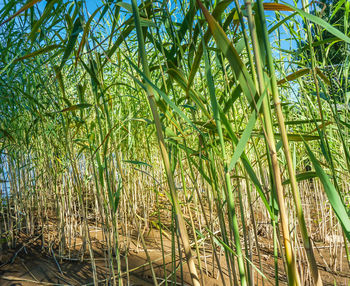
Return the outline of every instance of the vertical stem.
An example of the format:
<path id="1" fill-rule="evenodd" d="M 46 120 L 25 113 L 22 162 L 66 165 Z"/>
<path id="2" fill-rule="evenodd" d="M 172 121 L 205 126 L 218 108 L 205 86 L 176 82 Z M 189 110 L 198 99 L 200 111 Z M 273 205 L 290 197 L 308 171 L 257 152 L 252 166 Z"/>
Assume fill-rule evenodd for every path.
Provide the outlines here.
<path id="1" fill-rule="evenodd" d="M 172 202 L 174 207 L 177 222 L 185 253 L 193 285 L 198 286 L 200 285 L 196 267 L 192 253 L 188 235 L 184 219 L 183 218 L 175 187 L 174 177 L 172 173 L 167 149 L 165 143 L 161 124 L 154 98 L 154 92 L 151 86 L 147 82 L 146 85 L 148 100 L 156 127 L 157 137 L 159 146 L 161 153 L 171 195 Z M 132 0 L 132 5 L 139 47 L 139 52 L 142 62 L 144 72 L 147 78 L 150 79 L 150 74 L 147 61 L 144 43 L 143 33 L 141 29 L 139 12 L 136 0 Z"/>
<path id="2" fill-rule="evenodd" d="M 219 109 L 216 97 L 215 92 L 214 84 L 210 68 L 209 58 L 203 41 L 204 58 L 205 58 L 206 73 L 210 95 L 212 107 L 213 111 L 220 143 L 221 151 L 222 159 L 223 157 L 224 167 L 226 188 L 226 192 L 228 207 L 230 221 L 230 225 L 232 228 L 237 255 L 238 264 L 238 268 L 240 276 L 241 281 L 241 285 L 247 285 L 247 277 L 244 263 L 242 250 L 240 241 L 239 228 L 235 208 L 235 203 L 231 181 L 230 174 L 228 170 L 228 164 L 225 147 L 221 121 L 219 113 Z"/>
<path id="3" fill-rule="evenodd" d="M 283 238 L 284 240 L 285 250 L 288 273 L 288 280 L 290 285 L 300 285 L 300 280 L 290 239 L 289 227 L 287 211 L 284 200 L 284 196 L 280 170 L 278 162 L 277 154 L 274 135 L 269 101 L 266 95 L 263 100 L 263 110 L 264 122 L 266 130 L 266 138 L 270 152 L 272 167 L 277 195 L 280 211 Z M 256 34 L 255 24 L 253 19 L 251 1 L 245 1 L 247 9 L 249 27 L 251 36 L 254 55 L 257 72 L 260 96 L 263 96 L 265 92 L 267 92 L 264 80 L 263 72 L 261 64 L 262 62 L 260 56 L 259 45 Z"/>
<path id="4" fill-rule="evenodd" d="M 292 157 L 290 151 L 286 128 L 285 126 L 284 117 L 281 106 L 275 73 L 272 54 L 265 19 L 262 2 L 261 0 L 257 0 L 258 4 L 258 14 L 260 18 L 260 21 L 263 26 L 263 36 L 267 59 L 267 63 L 270 74 L 271 85 L 272 89 L 272 95 L 278 122 L 283 144 L 285 156 L 287 161 L 288 170 L 291 183 L 291 187 L 293 195 L 299 224 L 303 242 L 309 263 L 310 270 L 316 286 L 321 286 L 322 284 L 321 276 L 318 271 L 316 262 L 311 243 L 308 234 L 301 202 L 301 200 L 296 178 Z"/>

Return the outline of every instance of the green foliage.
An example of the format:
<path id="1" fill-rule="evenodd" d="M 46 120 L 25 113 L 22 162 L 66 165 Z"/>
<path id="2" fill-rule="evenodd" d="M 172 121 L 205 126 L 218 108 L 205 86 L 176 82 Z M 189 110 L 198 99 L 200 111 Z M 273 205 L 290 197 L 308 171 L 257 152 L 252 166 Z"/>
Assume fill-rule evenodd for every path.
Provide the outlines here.
<path id="1" fill-rule="evenodd" d="M 210 253 L 219 256 L 218 247 L 224 252 L 228 274 L 219 267 L 220 274 L 234 283 L 253 283 L 251 272 L 268 283 L 269 278 L 263 267 L 247 256 L 249 246 L 241 247 L 242 242 L 259 247 L 255 218 L 270 222 L 267 228 L 274 240 L 275 276 L 279 278 L 277 241 L 283 211 L 294 219 L 294 211 L 315 197 L 327 198 L 338 221 L 331 221 L 349 238 L 349 175 L 350 168 L 349 57 L 348 1 L 325 2 L 327 8 L 322 13 L 306 12 L 289 4 L 273 3 L 252 3 L 252 13 L 238 1 L 133 1 L 132 5 L 121 1 L 99 1 L 94 9 L 87 1 L 50 1 L 38 5 L 36 1 L 7 1 L 1 9 L 0 50 L 0 167 L 10 169 L 12 176 L 0 179 L 0 184 L 10 182 L 9 198 L 23 213 L 40 212 L 39 204 L 44 197 L 47 202 L 47 213 L 52 213 L 63 227 L 57 231 L 63 236 L 67 213 L 77 211 L 84 227 L 88 228 L 90 212 L 94 214 L 96 223 L 102 225 L 109 240 L 109 268 L 121 282 L 122 274 L 119 251 L 119 232 L 125 226 L 139 230 L 144 225 L 156 225 L 162 238 L 168 230 L 173 231 L 173 254 L 176 254 L 175 235 L 186 252 L 186 260 L 194 259 L 192 245 L 200 255 L 199 239 L 210 248 Z M 315 227 L 308 219 L 304 230 L 300 219 L 291 233 L 293 242 Z M 288 195 L 294 180 L 301 186 L 300 203 Z M 313 43 L 303 41 L 308 21 L 312 23 Z M 281 37 L 283 30 L 298 51 L 285 50 L 285 39 Z M 292 150 L 294 172 L 287 172 L 288 151 L 286 145 Z M 257 26 L 258 35 L 247 31 L 248 21 Z M 266 16 L 270 25 L 266 28 L 260 9 L 271 11 Z M 239 277 L 232 271 L 238 261 Z M 269 55 L 266 39 L 271 42 L 272 50 Z M 286 196 L 278 201 L 277 190 Z M 337 88 L 335 94 L 331 89 L 335 81 Z M 174 260 L 172 272 L 177 272 Z M 280 205 L 286 201 L 289 208 Z"/>

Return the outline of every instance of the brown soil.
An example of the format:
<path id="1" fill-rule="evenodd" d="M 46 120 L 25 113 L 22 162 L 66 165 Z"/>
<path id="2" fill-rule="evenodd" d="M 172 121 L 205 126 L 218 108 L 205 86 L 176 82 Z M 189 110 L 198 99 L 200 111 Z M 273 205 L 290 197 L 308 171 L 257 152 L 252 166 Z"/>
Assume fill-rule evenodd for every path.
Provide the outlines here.
<path id="1" fill-rule="evenodd" d="M 47 246 L 42 247 L 40 236 L 32 237 L 22 235 L 15 250 L 2 251 L 0 258 L 0 285 L 7 286 L 24 285 L 93 285 L 92 272 L 91 266 L 88 258 L 83 261 L 77 259 L 63 259 L 57 256 L 57 251 L 51 252 Z M 144 249 L 135 236 L 132 242 L 127 258 L 129 270 L 129 277 L 130 285 L 153 285 L 151 272 Z M 326 264 L 330 259 L 328 250 L 324 245 L 315 251 L 321 275 L 325 285 L 346 285 L 350 285 L 350 272 L 343 251 L 342 271 L 330 270 Z M 158 231 L 150 231 L 145 237 L 148 252 L 151 258 L 156 275 L 159 279 L 158 283 L 164 282 L 164 269 Z M 94 232 L 91 236 L 93 241 L 99 285 L 110 285 L 108 277 L 109 270 L 105 261 L 101 235 Z M 274 285 L 274 263 L 271 242 L 263 237 L 258 237 L 261 244 L 262 269 L 269 280 L 265 280 L 265 285 Z M 206 250 L 205 254 L 208 260 L 202 259 L 204 278 L 204 285 L 223 285 L 215 263 L 213 274 L 212 253 Z M 176 257 L 176 261 L 179 266 L 183 261 L 183 281 L 181 281 L 181 271 L 177 271 L 177 281 L 179 285 L 191 285 L 188 270 L 184 258 Z M 171 274 L 171 240 L 164 238 L 164 244 L 167 275 Z M 279 263 L 279 285 L 286 285 L 286 278 L 281 257 Z M 225 265 L 225 258 L 223 254 L 219 260 L 228 286 L 228 271 Z M 254 278 L 255 285 L 262 285 L 261 278 L 255 270 Z M 125 254 L 121 254 L 122 273 L 126 271 Z M 305 272 L 308 264 L 302 262 L 299 269 Z M 253 258 L 255 266 L 259 265 L 256 254 Z M 123 278 L 126 283 L 127 276 L 125 274 Z M 56 260 L 52 257 L 55 253 Z M 305 281 L 304 286 L 309 284 Z"/>

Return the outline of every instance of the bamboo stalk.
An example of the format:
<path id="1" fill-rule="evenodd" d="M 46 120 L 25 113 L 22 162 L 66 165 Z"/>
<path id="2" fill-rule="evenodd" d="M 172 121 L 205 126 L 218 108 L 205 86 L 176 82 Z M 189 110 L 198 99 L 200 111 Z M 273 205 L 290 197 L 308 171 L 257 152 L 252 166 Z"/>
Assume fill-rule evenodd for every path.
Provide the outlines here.
<path id="1" fill-rule="evenodd" d="M 273 61 L 270 44 L 267 31 L 266 23 L 264 15 L 262 2 L 261 0 L 257 0 L 258 6 L 258 14 L 260 18 L 260 21 L 263 27 L 263 36 L 267 57 L 267 64 L 269 69 L 272 92 L 272 96 L 277 116 L 280 131 L 282 138 L 283 146 L 288 168 L 289 175 L 291 182 L 291 186 L 299 224 L 304 246 L 308 257 L 309 265 L 315 284 L 319 286 L 323 285 L 317 266 L 310 239 L 308 233 L 303 212 L 300 195 L 298 187 L 294 168 L 290 151 L 286 128 L 284 121 L 284 117 L 281 106 Z"/>
<path id="2" fill-rule="evenodd" d="M 291 243 L 287 211 L 284 200 L 283 188 L 281 180 L 280 168 L 278 162 L 271 116 L 270 106 L 268 100 L 268 96 L 265 95 L 262 108 L 263 110 L 264 122 L 266 130 L 266 141 L 267 141 L 271 158 L 274 179 L 277 195 L 280 211 L 282 230 L 285 248 L 285 252 L 288 272 L 288 280 L 290 285 L 300 285 L 300 280 L 297 268 L 294 254 Z M 255 60 L 260 96 L 263 96 L 267 92 L 261 64 L 260 54 L 254 21 L 252 15 L 251 1 L 247 0 L 245 1 L 247 9 L 248 20 Z"/>
<path id="3" fill-rule="evenodd" d="M 176 193 L 175 184 L 172 172 L 170 166 L 169 158 L 167 149 L 165 143 L 160 120 L 156 105 L 154 101 L 154 93 L 152 87 L 146 82 L 147 96 L 148 94 L 148 100 L 152 113 L 156 128 L 158 142 L 161 153 L 171 195 L 172 202 L 175 211 L 176 219 L 183 245 L 193 285 L 195 286 L 200 285 L 196 267 L 194 261 L 191 249 L 188 235 L 183 217 Z M 147 78 L 150 78 L 150 75 L 145 51 L 143 34 L 140 25 L 140 20 L 139 12 L 136 0 L 133 0 L 132 3 L 133 11 L 139 46 L 139 52 L 142 62 L 144 72 Z"/>

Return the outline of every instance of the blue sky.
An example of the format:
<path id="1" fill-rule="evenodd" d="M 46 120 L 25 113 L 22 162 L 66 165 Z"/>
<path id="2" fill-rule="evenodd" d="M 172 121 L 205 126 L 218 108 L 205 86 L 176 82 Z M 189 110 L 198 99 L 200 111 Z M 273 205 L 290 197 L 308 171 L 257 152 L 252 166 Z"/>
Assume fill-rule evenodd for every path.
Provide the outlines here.
<path id="1" fill-rule="evenodd" d="M 281 34 L 280 35 L 282 40 L 281 45 L 282 45 L 282 49 L 287 50 L 292 50 L 296 49 L 296 45 L 294 41 L 288 40 L 289 37 L 290 39 L 290 35 L 286 33 L 283 29 L 280 29 Z M 86 6 L 90 15 L 101 5 L 106 1 L 96 0 L 85 0 Z M 275 13 L 271 11 L 266 11 L 266 17 L 268 22 L 274 19 L 275 19 Z M 36 4 L 38 8 L 42 11 L 43 11 L 47 3 L 47 0 L 43 0 Z M 297 4 L 290 0 L 286 0 L 286 2 L 292 5 L 293 5 Z M 4 0 L 0 0 L 0 10 L 4 4 Z M 172 0 L 169 5 L 174 8 L 175 4 Z M 124 2 L 128 3 L 132 2 L 130 0 L 125 0 Z M 301 5 L 300 1 L 298 1 L 297 6 L 300 7 Z M 289 12 L 285 12 L 282 14 L 288 15 L 291 13 Z M 274 2 L 271 0 L 267 0 L 263 2 Z M 271 40 L 272 44 L 274 40 L 273 36 L 272 35 Z M 23 4 L 19 5 L 18 4 L 18 9 L 23 5 Z M 243 0 L 239 1 L 243 4 Z M 98 13 L 96 17 L 100 17 L 98 15 Z M 178 21 L 182 19 L 177 19 Z M 88 14 L 87 17 L 89 17 Z"/>

